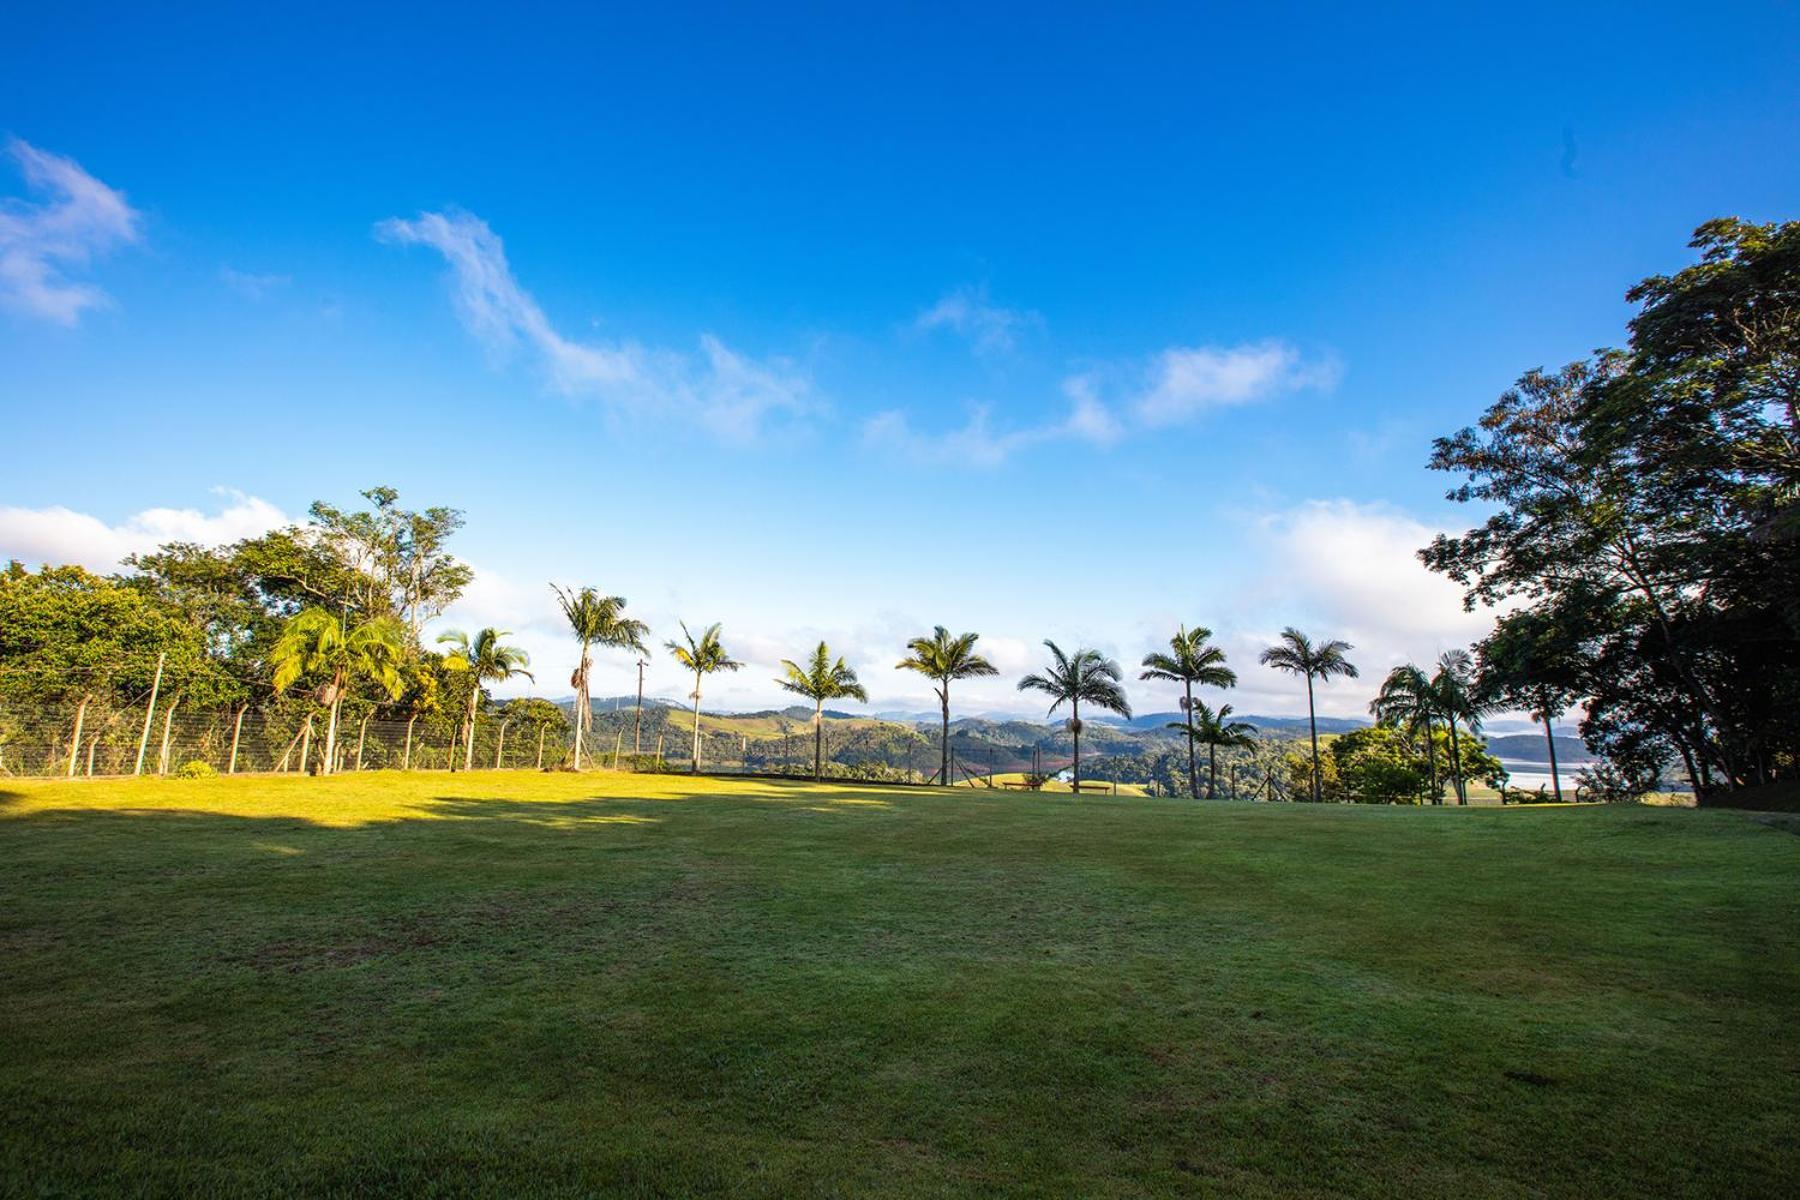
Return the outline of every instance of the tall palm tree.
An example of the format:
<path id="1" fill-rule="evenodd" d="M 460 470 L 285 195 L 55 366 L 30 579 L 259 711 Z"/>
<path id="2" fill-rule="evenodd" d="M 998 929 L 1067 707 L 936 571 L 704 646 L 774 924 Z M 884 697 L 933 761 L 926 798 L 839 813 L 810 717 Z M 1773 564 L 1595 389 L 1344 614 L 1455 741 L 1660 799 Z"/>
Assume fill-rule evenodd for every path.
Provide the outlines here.
<path id="1" fill-rule="evenodd" d="M 1198 799 L 1193 690 L 1196 685 L 1229 688 L 1235 686 L 1237 676 L 1226 664 L 1224 652 L 1209 642 L 1213 631 L 1204 627 L 1196 627 L 1190 631 L 1183 625 L 1171 639 L 1169 653 L 1154 652 L 1144 657 L 1140 679 L 1181 682 L 1185 689 L 1181 704 L 1189 745 L 1190 797 Z M 1217 790 L 1209 786 L 1209 795 Z"/>
<path id="2" fill-rule="evenodd" d="M 484 684 L 502 682 L 518 676 L 534 678 L 527 669 L 530 656 L 522 649 L 504 644 L 502 639 L 511 635 L 509 631 L 501 631 L 488 627 L 477 632 L 473 638 L 461 631 L 447 631 L 437 639 L 438 643 L 451 646 L 451 651 L 445 656 L 444 665 L 449 671 L 469 674 L 469 693 L 464 720 L 465 761 L 464 770 L 472 770 L 476 713 Z"/>
<path id="3" fill-rule="evenodd" d="M 1208 799 L 1217 799 L 1217 774 L 1216 753 L 1219 748 L 1250 748 L 1256 744 L 1256 728 L 1248 723 L 1230 719 L 1233 711 L 1231 704 L 1224 704 L 1215 712 L 1202 701 L 1195 701 L 1186 722 L 1170 722 L 1168 728 L 1187 731 L 1191 749 L 1196 742 L 1208 745 L 1209 773 Z"/>
<path id="4" fill-rule="evenodd" d="M 336 760 L 336 742 L 342 700 L 356 680 L 369 680 L 392 698 L 398 698 L 403 688 L 400 669 L 405 658 L 406 636 L 398 621 L 388 616 L 372 618 L 347 629 L 342 617 L 317 607 L 305 609 L 287 621 L 271 653 L 274 689 L 278 695 L 304 676 L 324 676 L 323 682 L 314 690 L 315 701 L 329 709 L 325 751 L 319 773 L 332 774 Z"/>
<path id="5" fill-rule="evenodd" d="M 736 671 L 742 667 L 742 663 L 731 659 L 722 644 L 720 637 L 721 626 L 718 622 L 705 629 L 697 639 L 682 622 L 681 629 L 686 645 L 670 639 L 664 644 L 680 664 L 695 673 L 695 684 L 693 694 L 693 758 L 691 770 L 697 773 L 700 760 L 700 717 L 702 682 L 704 675 L 721 671 Z"/>
<path id="6" fill-rule="evenodd" d="M 1071 705 L 1071 716 L 1068 724 L 1073 740 L 1072 791 L 1079 793 L 1080 735 L 1082 727 L 1079 714 L 1082 701 L 1129 718 L 1132 711 L 1121 687 L 1122 673 L 1119 664 L 1093 649 L 1079 648 L 1072 654 L 1066 654 L 1051 640 L 1043 643 L 1051 651 L 1052 663 L 1049 671 L 1029 674 L 1018 682 L 1018 689 L 1041 692 L 1052 697 L 1053 702 L 1048 711 L 1052 715 L 1064 702 Z"/>
<path id="7" fill-rule="evenodd" d="M 941 706 L 942 726 L 940 780 L 946 785 L 951 782 L 948 744 L 950 716 L 949 684 L 954 680 L 973 677 L 997 675 L 998 671 L 988 660 L 973 651 L 978 635 L 971 632 L 952 637 L 944 626 L 936 626 L 931 637 L 916 637 L 908 642 L 909 655 L 896 666 L 919 673 L 934 681 Z"/>
<path id="8" fill-rule="evenodd" d="M 1370 706 L 1370 712 L 1378 721 L 1405 730 L 1409 736 L 1424 730 L 1428 761 L 1431 801 L 1434 805 L 1441 802 L 1435 753 L 1434 730 L 1439 713 L 1437 693 L 1430 680 L 1418 666 L 1409 663 L 1393 668 L 1386 677 L 1377 696 Z"/>
<path id="9" fill-rule="evenodd" d="M 1449 735 L 1449 750 L 1454 783 L 1459 805 L 1468 805 L 1467 791 L 1462 769 L 1458 725 L 1459 719 L 1472 735 L 1479 735 L 1482 718 L 1488 707 L 1476 693 L 1473 658 L 1466 650 L 1453 649 L 1440 656 L 1437 670 L 1430 682 L 1437 709 L 1447 723 Z"/>
<path id="10" fill-rule="evenodd" d="M 643 640 L 650 633 L 646 623 L 624 616 L 625 598 L 618 596 L 602 596 L 592 586 L 570 591 L 551 584 L 552 589 L 580 646 L 579 664 L 570 681 L 576 696 L 573 765 L 578 771 L 582 766 L 586 733 L 592 722 L 590 692 L 591 646 L 635 649 L 641 656 L 648 653 Z"/>
<path id="11" fill-rule="evenodd" d="M 821 640 L 804 668 L 791 660 L 782 660 L 785 677 L 776 681 L 783 689 L 812 699 L 815 704 L 814 728 L 815 732 L 814 780 L 822 777 L 822 709 L 827 700 L 851 698 L 866 702 L 868 697 L 854 670 L 847 666 L 843 657 L 832 660 L 827 644 Z"/>
<path id="12" fill-rule="evenodd" d="M 1354 648 L 1348 643 L 1337 639 L 1327 640 L 1315 645 L 1309 637 L 1291 626 L 1282 631 L 1278 644 L 1263 651 L 1260 658 L 1262 664 L 1293 674 L 1303 676 L 1306 680 L 1311 740 L 1311 781 L 1313 802 L 1321 800 L 1321 781 L 1314 692 L 1314 680 L 1325 681 L 1337 676 L 1358 678 L 1357 668 L 1346 658 L 1346 652 Z"/>

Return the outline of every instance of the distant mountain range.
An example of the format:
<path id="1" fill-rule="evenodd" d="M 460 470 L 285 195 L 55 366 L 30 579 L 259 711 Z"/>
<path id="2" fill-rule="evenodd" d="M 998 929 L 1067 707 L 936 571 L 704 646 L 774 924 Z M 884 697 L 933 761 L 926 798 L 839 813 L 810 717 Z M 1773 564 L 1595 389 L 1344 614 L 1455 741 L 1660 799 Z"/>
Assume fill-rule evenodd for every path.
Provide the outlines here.
<path id="1" fill-rule="evenodd" d="M 1245 722 L 1261 730 L 1305 733 L 1310 728 L 1306 716 L 1279 716 L 1232 713 L 1232 720 Z M 1100 718 L 1110 723 L 1115 723 L 1134 730 L 1151 730 L 1160 729 L 1171 723 L 1182 723 L 1184 718 L 1180 711 L 1140 714 L 1127 721 L 1119 721 L 1115 718 Z M 1371 724 L 1367 720 L 1326 717 L 1318 717 L 1316 726 L 1321 733 L 1344 733 Z"/>

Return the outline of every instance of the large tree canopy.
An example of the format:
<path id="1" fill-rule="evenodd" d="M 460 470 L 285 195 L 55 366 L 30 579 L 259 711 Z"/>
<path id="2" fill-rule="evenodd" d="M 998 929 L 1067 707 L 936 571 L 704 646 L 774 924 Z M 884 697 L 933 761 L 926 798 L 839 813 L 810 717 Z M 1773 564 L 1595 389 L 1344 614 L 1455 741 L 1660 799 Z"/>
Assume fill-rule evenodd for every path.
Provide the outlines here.
<path id="1" fill-rule="evenodd" d="M 1474 426 L 1437 441 L 1431 466 L 1466 477 L 1449 497 L 1493 506 L 1487 521 L 1460 537 L 1440 537 L 1420 553 L 1426 564 L 1464 585 L 1468 604 L 1509 602 L 1517 607 L 1480 649 L 1490 688 L 1512 698 L 1588 699 L 1583 732 L 1591 747 L 1644 779 L 1678 756 L 1704 797 L 1793 775 L 1800 750 L 1800 730 L 1790 718 L 1800 700 L 1800 254 L 1800 223 L 1756 225 L 1732 219 L 1702 225 L 1692 243 L 1701 261 L 1671 276 L 1648 278 L 1627 293 L 1640 308 L 1624 350 L 1607 350 L 1553 372 L 1529 371 Z"/>

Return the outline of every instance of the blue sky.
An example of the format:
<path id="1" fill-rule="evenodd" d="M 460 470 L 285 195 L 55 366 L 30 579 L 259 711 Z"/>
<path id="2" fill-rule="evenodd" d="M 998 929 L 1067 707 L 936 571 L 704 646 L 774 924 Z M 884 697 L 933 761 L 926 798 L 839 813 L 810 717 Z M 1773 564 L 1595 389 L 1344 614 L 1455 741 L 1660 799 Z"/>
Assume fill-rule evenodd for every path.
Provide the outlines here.
<path id="1" fill-rule="evenodd" d="M 1717 214 L 1792 220 L 1800 188 L 1800 10 L 1772 4 L 1527 7 L 1449 14 L 1439 7 L 1071 10 L 1042 7 L 532 10 L 434 5 L 407 12 L 38 6 L 10 14 L 0 55 L 0 405 L 12 450 L 0 488 L 0 555 L 109 560 L 157 536 L 230 537 L 379 482 L 469 512 L 460 548 L 481 576 L 454 620 L 513 628 L 539 659 L 541 690 L 557 695 L 571 655 L 554 629 L 547 579 L 623 592 L 658 628 L 720 619 L 752 668 L 714 692 L 731 707 L 773 701 L 772 662 L 825 635 L 863 670 L 878 708 L 922 707 L 919 684 L 889 670 L 904 636 L 935 623 L 979 630 L 1009 673 L 1035 664 L 1038 639 L 1095 643 L 1131 663 L 1181 620 L 1214 627 L 1243 673 L 1238 709 L 1296 711 L 1297 690 L 1253 665 L 1253 651 L 1287 622 L 1356 641 L 1365 680 L 1332 687 L 1323 708 L 1356 713 L 1387 665 L 1465 642 L 1483 629 L 1409 555 L 1433 531 L 1469 523 L 1423 466 L 1431 437 L 1470 421 L 1518 372 L 1620 341 L 1630 282 L 1684 264 L 1691 227 Z M 969 689 L 970 708 L 1024 708 L 1003 681 Z M 687 689 L 666 665 L 651 680 L 668 697 Z M 1170 694 L 1142 686 L 1138 706 L 1164 707 Z"/>

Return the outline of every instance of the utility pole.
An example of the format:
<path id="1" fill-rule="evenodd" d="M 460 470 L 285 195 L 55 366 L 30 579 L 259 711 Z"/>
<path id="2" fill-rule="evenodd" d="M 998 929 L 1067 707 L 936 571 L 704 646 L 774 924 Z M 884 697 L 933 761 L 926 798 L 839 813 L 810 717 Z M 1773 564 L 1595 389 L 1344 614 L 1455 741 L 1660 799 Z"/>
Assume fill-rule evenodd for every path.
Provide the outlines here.
<path id="1" fill-rule="evenodd" d="M 641 725 L 644 679 L 644 671 L 647 665 L 647 661 L 640 658 L 637 662 L 638 674 L 638 684 L 637 703 L 634 730 L 634 756 L 641 756 Z"/>
<path id="2" fill-rule="evenodd" d="M 152 690 L 137 753 L 133 775 L 141 775 L 154 713 L 156 706 L 167 652 L 159 652 Z"/>

